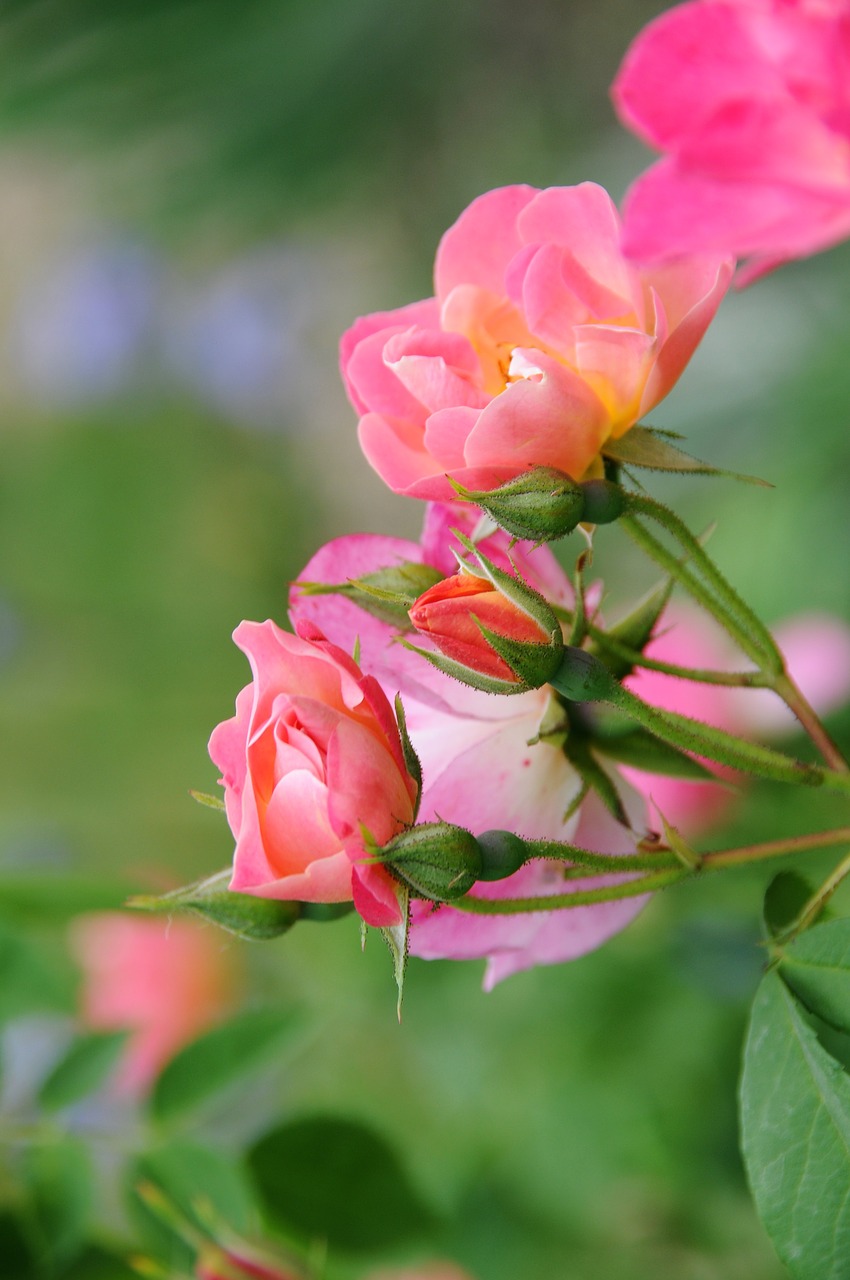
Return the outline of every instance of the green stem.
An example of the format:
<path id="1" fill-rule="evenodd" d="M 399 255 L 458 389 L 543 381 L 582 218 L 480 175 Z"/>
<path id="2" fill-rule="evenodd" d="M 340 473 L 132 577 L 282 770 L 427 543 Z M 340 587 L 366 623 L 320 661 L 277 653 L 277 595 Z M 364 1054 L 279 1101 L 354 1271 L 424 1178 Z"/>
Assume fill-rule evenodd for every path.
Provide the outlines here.
<path id="1" fill-rule="evenodd" d="M 789 674 L 787 672 L 778 676 L 772 685 L 773 689 L 795 715 L 803 728 L 828 764 L 839 773 L 847 773 L 850 768 L 841 751 L 827 732 L 816 713 Z"/>
<path id="2" fill-rule="evenodd" d="M 786 945 L 815 922 L 830 899 L 844 879 L 850 874 L 850 852 L 837 865 L 823 883 L 808 901 L 793 923 L 781 936 L 781 945 Z"/>
<path id="3" fill-rule="evenodd" d="M 725 672 L 687 667 L 650 658 L 640 651 L 631 648 L 592 624 L 587 624 L 588 633 L 600 648 L 609 650 L 613 655 L 635 667 L 641 667 L 695 682 L 732 687 L 774 688 L 772 678 L 760 671 L 742 672 Z"/>
<path id="4" fill-rule="evenodd" d="M 712 608 L 713 614 L 735 637 L 741 646 L 758 664 L 760 668 L 774 675 L 782 674 L 784 661 L 770 633 L 754 612 L 741 598 L 718 568 L 688 527 L 672 510 L 645 495 L 630 492 L 628 499 L 629 510 L 643 514 L 656 521 L 688 552 L 690 565 L 698 570 L 717 597 Z M 626 522 L 634 525 L 634 520 L 627 517 Z"/>
<path id="5" fill-rule="evenodd" d="M 522 841 L 528 851 L 528 859 L 539 858 L 564 861 L 572 878 L 589 878 L 596 875 L 616 873 L 621 875 L 648 869 L 651 873 L 612 885 L 570 893 L 511 899 L 482 898 L 469 896 L 452 901 L 451 907 L 469 913 L 502 915 L 566 909 L 614 901 L 655 891 L 706 872 L 837 845 L 850 840 L 850 826 L 707 853 L 701 856 L 698 867 L 687 869 L 672 851 L 663 849 L 656 854 L 603 855 L 548 841 Z M 818 902 L 815 915 L 850 870 L 850 854 L 828 879 L 812 900 Z M 576 866 L 577 854 L 584 858 L 593 858 L 595 865 Z"/>

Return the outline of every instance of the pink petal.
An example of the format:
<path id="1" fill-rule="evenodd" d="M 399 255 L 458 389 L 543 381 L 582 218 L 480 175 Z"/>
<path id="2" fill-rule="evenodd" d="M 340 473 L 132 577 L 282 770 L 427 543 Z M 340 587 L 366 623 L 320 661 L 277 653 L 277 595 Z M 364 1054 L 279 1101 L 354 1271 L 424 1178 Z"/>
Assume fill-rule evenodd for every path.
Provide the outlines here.
<path id="1" fill-rule="evenodd" d="M 575 332 L 575 361 L 579 373 L 594 389 L 607 408 L 612 420 L 612 434 L 616 436 L 633 424 L 639 416 L 640 397 L 652 365 L 656 339 L 645 333 L 629 328 L 597 324 L 578 327 Z"/>
<path id="2" fill-rule="evenodd" d="M 764 58 L 748 33 L 734 4 L 696 2 L 679 5 L 648 24 L 632 44 L 613 83 L 612 95 L 620 120 L 651 145 L 667 149 L 692 130 L 698 122 L 724 102 L 742 95 L 774 97 L 782 86 L 782 77 Z"/>
<path id="3" fill-rule="evenodd" d="M 481 377 L 478 361 L 470 342 L 463 335 L 419 330 L 399 334 L 387 344 L 385 359 L 400 383 L 430 412 L 461 405 L 481 408 L 490 398 L 475 382 Z"/>
<path id="4" fill-rule="evenodd" d="M 609 306 L 616 306 L 613 316 L 622 313 L 622 301 L 640 297 L 639 286 L 633 269 L 623 258 L 620 246 L 620 219 L 615 205 L 604 188 L 594 183 L 587 182 L 574 186 L 549 188 L 540 192 L 518 217 L 518 228 L 525 244 L 554 244 L 567 249 L 574 265 L 567 258 L 562 268 L 565 283 L 574 289 L 593 311 L 607 312 Z"/>
<path id="5" fill-rule="evenodd" d="M 238 834 L 242 819 L 242 794 L 245 784 L 247 772 L 246 754 L 253 697 L 252 686 L 246 686 L 237 696 L 235 717 L 218 725 L 214 730 L 209 740 L 208 751 L 213 762 L 222 773 L 221 782 L 225 788 L 225 803 L 228 822 L 234 835 Z"/>
<path id="6" fill-rule="evenodd" d="M 360 318 L 344 333 L 340 342 L 340 368 L 350 399 L 359 413 L 365 413 L 369 406 L 360 401 L 355 387 L 349 383 L 348 370 L 353 353 L 359 344 L 373 335 L 387 330 L 406 329 L 412 326 L 434 327 L 439 325 L 439 310 L 435 299 L 427 299 L 387 312 L 377 312 Z"/>
<path id="7" fill-rule="evenodd" d="M 393 338 L 416 331 L 397 328 L 382 330 L 366 338 L 354 348 L 347 366 L 346 383 L 352 402 L 360 413 L 373 412 L 386 416 L 421 424 L 426 416 L 424 407 L 399 379 L 395 370 L 388 365 L 385 358 L 386 349 Z"/>
<path id="8" fill-rule="evenodd" d="M 536 188 L 519 185 L 501 188 L 485 193 L 472 202 L 443 236 L 437 252 L 435 266 L 435 289 L 438 299 L 443 301 L 456 286 L 473 284 L 499 297 L 505 294 L 504 278 L 507 267 L 514 255 L 523 245 L 516 226 L 517 216 L 537 195 Z"/>
<path id="9" fill-rule="evenodd" d="M 468 407 L 459 406 L 455 408 L 447 408 L 431 414 L 425 426 L 424 445 L 439 470 L 446 471 L 465 466 L 464 450 L 468 438 L 480 416 L 480 409 Z"/>
<path id="10" fill-rule="evenodd" d="M 790 619 L 774 628 L 775 637 L 785 657 L 789 671 L 818 715 L 824 716 L 845 704 L 850 694 L 850 627 L 838 619 L 826 614 L 803 614 Z M 780 699 L 768 691 L 758 690 L 747 693 L 742 709 L 746 714 L 747 728 L 753 736 L 772 736 L 799 730 L 797 720 Z"/>
<path id="11" fill-rule="evenodd" d="M 672 388 L 681 375 L 714 316 L 728 288 L 734 268 L 734 262 L 730 259 L 717 263 L 697 258 L 670 264 L 665 275 L 656 269 L 654 276 L 665 310 L 670 330 L 655 358 L 641 398 L 638 417 L 650 411 Z M 690 309 L 681 314 L 691 297 L 693 301 Z"/>
<path id="12" fill-rule="evenodd" d="M 437 465 L 425 449 L 422 428 L 413 424 L 369 413 L 360 419 L 358 435 L 361 448 L 367 460 L 376 472 L 393 491 L 403 494 L 419 483 L 437 478 L 441 487 L 447 487 Z"/>
<path id="13" fill-rule="evenodd" d="M 329 746 L 327 767 L 328 811 L 331 824 L 339 839 L 362 848 L 360 829 L 362 825 L 379 845 L 385 844 L 413 819 L 412 802 L 402 774 L 390 751 L 366 729 L 350 720 L 341 720 Z"/>
<path id="14" fill-rule="evenodd" d="M 340 841 L 333 829 L 328 814 L 328 787 L 307 770 L 302 769 L 286 773 L 277 784 L 262 821 L 264 845 L 268 862 L 276 877 L 281 879 L 304 872 L 314 862 L 331 857 L 340 851 Z M 238 848 L 234 864 L 234 889 L 244 874 Z"/>
<path id="15" fill-rule="evenodd" d="M 351 876 L 354 906 L 358 913 L 366 923 L 373 927 L 382 928 L 392 927 L 401 923 L 402 917 L 397 895 L 398 891 L 394 881 L 381 866 L 355 865 L 351 868 Z"/>
<path id="16" fill-rule="evenodd" d="M 577 479 L 582 476 L 607 436 L 610 424 L 604 406 L 588 385 L 577 373 L 537 351 L 514 351 L 514 359 L 525 357 L 541 370 L 540 375 L 521 378 L 511 384 L 483 410 L 466 443 L 466 457 L 469 467 L 499 466 L 508 468 L 517 474 L 529 466 L 552 465 Z"/>

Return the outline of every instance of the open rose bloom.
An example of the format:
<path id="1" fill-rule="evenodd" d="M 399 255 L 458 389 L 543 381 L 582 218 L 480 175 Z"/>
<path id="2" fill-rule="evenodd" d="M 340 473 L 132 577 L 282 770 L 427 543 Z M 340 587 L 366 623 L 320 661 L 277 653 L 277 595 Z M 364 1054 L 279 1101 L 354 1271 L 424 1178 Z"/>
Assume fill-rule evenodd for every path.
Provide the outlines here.
<path id="1" fill-rule="evenodd" d="M 556 468 L 576 480 L 598 472 L 600 451 L 609 439 L 620 437 L 669 392 L 701 339 L 728 285 L 732 264 L 716 255 L 694 257 L 659 270 L 640 270 L 623 257 L 618 211 L 602 187 L 588 183 L 544 190 L 517 185 L 491 191 L 474 201 L 442 238 L 435 262 L 435 298 L 358 320 L 341 341 L 341 366 L 348 393 L 360 416 L 360 443 L 369 462 L 394 492 L 445 502 L 456 497 L 448 477 L 470 489 L 489 490 L 536 465 Z"/>
<path id="2" fill-rule="evenodd" d="M 365 676 L 353 660 L 307 623 L 293 636 L 270 623 L 242 622 L 233 637 L 250 661 L 254 680 L 236 698 L 236 716 L 215 728 L 209 743 L 210 756 L 222 772 L 228 820 L 236 841 L 231 889 L 268 898 L 326 903 L 352 901 L 366 922 L 377 926 L 396 925 L 401 919 L 395 883 L 384 868 L 367 863 L 366 834 L 381 846 L 413 821 L 417 788 L 405 765 L 397 724 L 388 700 L 373 677 Z"/>
<path id="3" fill-rule="evenodd" d="M 616 79 L 612 94 L 622 122 L 665 156 L 636 181 L 627 196 L 624 214 L 626 250 L 642 261 L 668 260 L 684 253 L 710 251 L 751 258 L 750 276 L 790 258 L 808 255 L 850 235 L 850 3 L 846 0 L 693 0 L 657 17 L 633 42 Z"/>

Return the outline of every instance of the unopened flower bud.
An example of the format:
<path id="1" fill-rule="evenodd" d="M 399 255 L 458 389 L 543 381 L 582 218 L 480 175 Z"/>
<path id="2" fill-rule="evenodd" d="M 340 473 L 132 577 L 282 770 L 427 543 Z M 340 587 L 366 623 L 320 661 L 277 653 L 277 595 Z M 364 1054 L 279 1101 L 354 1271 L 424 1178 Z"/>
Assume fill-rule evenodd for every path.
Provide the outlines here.
<path id="1" fill-rule="evenodd" d="M 569 701 L 580 702 L 590 702 L 611 700 L 619 690 L 619 684 L 610 670 L 601 660 L 585 650 L 571 646 L 564 646 L 560 667 L 550 680 L 552 686 Z"/>
<path id="2" fill-rule="evenodd" d="M 470 490 L 453 482 L 453 486 L 461 497 L 481 507 L 505 530 L 518 538 L 538 543 L 558 539 L 569 533 L 584 519 L 584 498 L 581 487 L 565 473 L 550 467 L 536 467 L 489 491 Z"/>
<path id="3" fill-rule="evenodd" d="M 481 866 L 481 853 L 476 840 L 467 830 L 447 823 L 436 822 L 416 825 L 396 837 L 382 848 L 382 861 L 394 875 L 419 896 L 438 902 L 448 901 L 464 896 L 480 876 Z"/>
<path id="4" fill-rule="evenodd" d="M 440 582 L 425 592 L 410 609 L 410 618 L 417 630 L 431 639 L 443 655 L 425 654 L 435 665 L 471 685 L 496 692 L 522 692 L 546 683 L 559 666 L 564 645 L 560 625 L 548 602 L 522 580 L 499 569 L 463 537 L 463 545 L 476 557 L 481 574 L 462 564 L 462 572 Z"/>

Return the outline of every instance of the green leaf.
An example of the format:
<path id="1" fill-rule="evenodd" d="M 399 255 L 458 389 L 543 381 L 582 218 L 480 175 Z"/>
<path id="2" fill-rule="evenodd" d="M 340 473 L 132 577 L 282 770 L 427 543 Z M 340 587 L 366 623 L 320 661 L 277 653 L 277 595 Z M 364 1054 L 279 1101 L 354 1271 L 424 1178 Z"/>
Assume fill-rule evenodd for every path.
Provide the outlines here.
<path id="1" fill-rule="evenodd" d="M 195 1250 L 186 1244 L 186 1226 L 207 1233 L 211 1217 L 239 1235 L 250 1235 L 254 1229 L 256 1213 L 253 1195 L 243 1169 L 214 1150 L 189 1141 L 175 1141 L 138 1158 L 128 1172 L 128 1206 L 131 1215 L 148 1248 L 179 1274 L 193 1271 Z M 151 1184 L 168 1206 L 168 1213 L 156 1211 L 140 1197 L 138 1187 Z"/>
<path id="2" fill-rule="evenodd" d="M 400 1023 L 408 953 L 410 920 L 409 897 L 409 890 L 406 884 L 398 884 L 396 890 L 403 919 L 399 925 L 382 928 L 381 931 L 391 955 L 393 964 L 393 973 L 398 990 L 397 1015 Z"/>
<path id="3" fill-rule="evenodd" d="M 757 1209 L 780 1257 L 797 1280 L 846 1280 L 850 1243 L 850 1078 L 819 1042 L 800 1005 L 775 971 L 765 975 L 756 995 L 745 1049 L 741 1094 L 742 1150 Z"/>
<path id="4" fill-rule="evenodd" d="M 0 972 L 4 976 L 0 988 L 0 1023 L 20 1015 L 38 1011 L 71 1012 L 73 1007 L 73 992 L 70 968 L 65 957 L 61 969 L 52 967 L 45 948 L 37 946 L 33 941 L 0 924 Z"/>
<path id="5" fill-rule="evenodd" d="M 405 765 L 408 773 L 415 783 L 417 790 L 413 818 L 415 823 L 418 812 L 421 798 L 422 786 L 422 778 L 421 763 L 409 736 L 404 708 L 400 694 L 396 694 L 394 703 Z"/>
<path id="6" fill-rule="evenodd" d="M 765 894 L 762 915 L 763 931 L 767 939 L 775 938 L 782 934 L 795 919 L 812 896 L 814 889 L 798 871 L 785 870 L 778 873 L 769 884 Z"/>
<path id="7" fill-rule="evenodd" d="M 588 741 L 583 735 L 571 734 L 564 745 L 563 750 L 581 778 L 586 788 L 593 790 L 617 822 L 626 828 L 630 828 L 629 819 L 615 783 L 590 750 Z"/>
<path id="8" fill-rule="evenodd" d="M 25 1179 L 29 1192 L 29 1215 L 34 1254 L 39 1265 L 50 1274 L 58 1267 L 72 1259 L 82 1248 L 93 1198 L 93 1182 L 88 1153 L 84 1144 L 76 1140 L 63 1139 L 57 1142 L 33 1146 L 26 1155 Z"/>
<path id="9" fill-rule="evenodd" d="M 671 443 L 669 435 L 658 431 L 648 426 L 635 426 L 617 440 L 609 440 L 603 448 L 602 453 L 604 457 L 623 465 L 658 471 L 709 475 L 734 479 L 764 487 L 773 487 L 767 482 L 758 478 L 731 471 L 720 469 L 694 458 Z"/>
<path id="10" fill-rule="evenodd" d="M 151 1098 L 151 1112 L 158 1121 L 165 1123 L 195 1109 L 236 1080 L 257 1068 L 274 1056 L 291 1036 L 299 1021 L 293 1011 L 264 1009 L 246 1012 L 205 1034 L 188 1045 L 167 1064 L 157 1080 Z"/>
<path id="11" fill-rule="evenodd" d="M 395 1149 L 382 1136 L 358 1121 L 330 1116 L 318 1116 L 295 1120 L 266 1134 L 249 1153 L 249 1164 L 262 1197 L 272 1217 L 284 1229 L 310 1239 L 325 1239 L 332 1248 L 355 1250 L 387 1249 L 422 1235 L 433 1223 L 432 1215 L 414 1189 Z"/>
<path id="12" fill-rule="evenodd" d="M 850 917 L 827 922 L 806 930 L 783 951 L 780 963 L 780 972 L 785 981 L 808 1009 L 831 1025 L 850 1034 Z"/>
<path id="13" fill-rule="evenodd" d="M 610 638 L 631 650 L 642 653 L 651 638 L 656 625 L 669 600 L 675 581 L 670 577 L 644 597 L 628 615 L 604 632 L 594 629 L 594 642 L 591 646 L 591 652 L 602 658 L 609 669 L 617 678 L 623 678 L 634 669 L 634 665 L 605 647 L 605 639 Z"/>
<path id="14" fill-rule="evenodd" d="M 39 1280 L 43 1273 L 37 1266 L 32 1256 L 26 1232 L 19 1218 L 6 1208 L 0 1211 L 0 1258 L 7 1275 L 17 1280 Z"/>
<path id="15" fill-rule="evenodd" d="M 719 781 L 716 777 L 697 760 L 646 730 L 638 728 L 625 733 L 593 738 L 595 750 L 620 763 L 650 773 L 698 781 Z"/>
<path id="16" fill-rule="evenodd" d="M 125 903 L 130 908 L 156 913 L 170 913 L 181 910 L 200 915 L 243 940 L 254 941 L 270 940 L 288 932 L 301 916 L 301 903 L 273 900 L 231 891 L 227 888 L 232 873 L 229 868 L 212 876 L 161 896 L 134 896 Z"/>
<path id="17" fill-rule="evenodd" d="M 95 881 L 74 876 L 35 874 L 26 875 L 5 873 L 0 878 L 0 915 L 18 923 L 61 923 L 83 912 L 116 909 L 122 905 L 131 889 L 128 883 L 112 883 L 102 878 Z"/>
<path id="18" fill-rule="evenodd" d="M 297 593 L 307 596 L 334 594 L 343 596 L 382 621 L 401 629 L 411 629 L 411 623 L 407 611 L 426 590 L 442 580 L 444 575 L 432 566 L 410 561 L 402 561 L 394 565 L 383 568 L 359 578 L 336 584 L 296 581 L 292 586 Z"/>
<path id="19" fill-rule="evenodd" d="M 38 1095 L 41 1105 L 49 1110 L 59 1109 L 75 1102 L 98 1088 L 116 1064 L 127 1038 L 127 1032 L 120 1031 L 106 1034 L 93 1033 L 78 1037 L 65 1055 L 52 1070 L 43 1083 Z"/>

